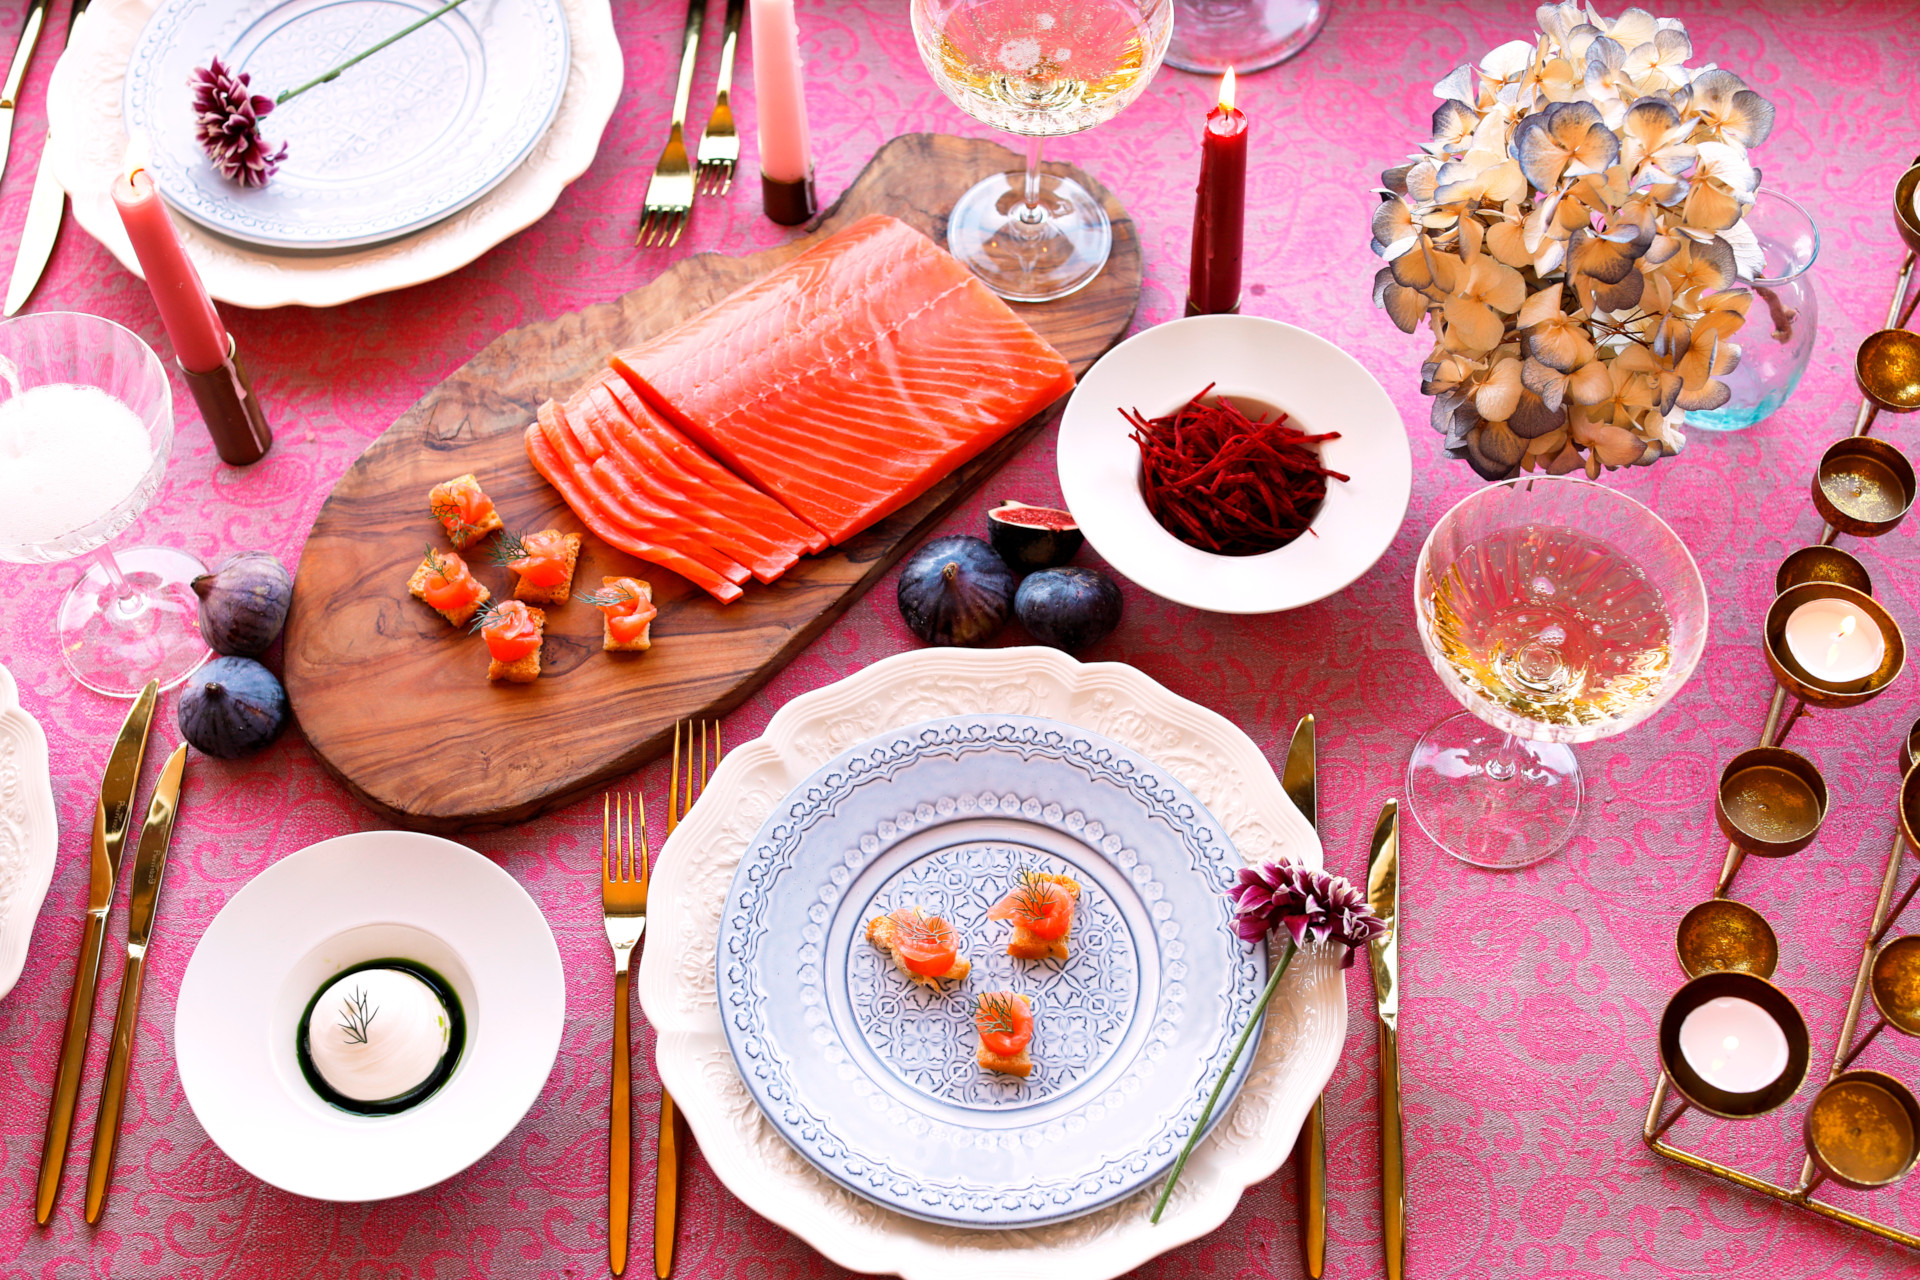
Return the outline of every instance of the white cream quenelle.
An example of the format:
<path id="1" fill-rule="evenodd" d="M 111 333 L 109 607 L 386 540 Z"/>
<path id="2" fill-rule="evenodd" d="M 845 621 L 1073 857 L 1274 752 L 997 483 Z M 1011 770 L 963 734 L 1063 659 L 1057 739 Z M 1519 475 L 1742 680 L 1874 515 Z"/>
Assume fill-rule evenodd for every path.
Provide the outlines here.
<path id="1" fill-rule="evenodd" d="M 347 974 L 327 988 L 314 1006 L 308 1030 L 309 1050 L 314 1069 L 340 1095 L 357 1101 L 378 1102 L 396 1098 L 420 1086 L 436 1071 L 449 1049 L 449 1015 L 439 996 L 422 980 L 400 969 L 374 968 Z"/>

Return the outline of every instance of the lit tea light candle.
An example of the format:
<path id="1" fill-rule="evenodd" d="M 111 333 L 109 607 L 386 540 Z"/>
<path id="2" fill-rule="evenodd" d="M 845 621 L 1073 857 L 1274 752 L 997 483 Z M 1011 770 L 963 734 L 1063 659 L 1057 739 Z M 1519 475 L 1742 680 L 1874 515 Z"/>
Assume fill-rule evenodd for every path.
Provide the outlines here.
<path id="1" fill-rule="evenodd" d="M 1737 997 L 1725 996 L 1709 1000 L 1688 1014 L 1680 1029 L 1680 1049 L 1688 1063 L 1706 1083 L 1730 1093 L 1754 1093 L 1773 1083 L 1788 1068 L 1789 1050 L 1786 1033 L 1760 1005 Z"/>
<path id="2" fill-rule="evenodd" d="M 1811 601 L 1797 608 L 1788 618 L 1784 632 L 1787 647 L 1792 656 L 1812 678 L 1832 683 L 1845 683 L 1866 678 L 1878 670 L 1884 658 L 1886 649 L 1885 638 L 1874 620 L 1844 600 L 1828 598 Z"/>

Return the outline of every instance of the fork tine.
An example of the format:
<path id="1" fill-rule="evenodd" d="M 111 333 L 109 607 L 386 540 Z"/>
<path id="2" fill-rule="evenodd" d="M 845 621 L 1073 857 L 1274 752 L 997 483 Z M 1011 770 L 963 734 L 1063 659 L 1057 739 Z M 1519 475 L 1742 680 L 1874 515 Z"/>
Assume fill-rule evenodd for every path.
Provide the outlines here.
<path id="1" fill-rule="evenodd" d="M 611 828 L 611 794 L 603 796 L 603 824 L 602 861 L 603 883 L 612 879 L 609 861 L 609 852 Z"/>
<path id="2" fill-rule="evenodd" d="M 646 810 L 644 795 L 637 795 L 633 798 L 637 801 L 639 813 L 639 839 L 640 861 L 639 881 L 643 886 L 650 881 L 650 857 L 648 845 L 646 822 Z"/>
<path id="3" fill-rule="evenodd" d="M 676 721 L 674 727 L 674 739 L 670 764 L 670 782 L 668 796 L 667 822 L 669 835 L 677 827 L 678 821 L 677 800 L 678 778 L 681 749 L 681 723 Z"/>

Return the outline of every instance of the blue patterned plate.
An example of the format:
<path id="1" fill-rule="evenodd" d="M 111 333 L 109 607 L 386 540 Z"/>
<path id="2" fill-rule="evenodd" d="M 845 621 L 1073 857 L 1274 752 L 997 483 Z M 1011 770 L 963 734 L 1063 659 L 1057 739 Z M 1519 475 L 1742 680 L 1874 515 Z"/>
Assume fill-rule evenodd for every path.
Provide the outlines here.
<path id="1" fill-rule="evenodd" d="M 474 0 L 273 111 L 262 124 L 269 143 L 288 142 L 290 153 L 266 187 L 249 189 L 220 177 L 194 138 L 190 73 L 214 56 L 253 76 L 251 88 L 270 97 L 296 87 L 441 6 L 436 0 L 163 0 L 141 32 L 127 70 L 122 106 L 129 136 L 146 135 L 151 152 L 148 170 L 171 207 L 228 239 L 285 251 L 338 251 L 396 239 L 446 218 L 480 198 L 515 169 L 543 135 L 562 101 L 570 65 L 569 33 L 559 0 Z"/>
<path id="2" fill-rule="evenodd" d="M 1171 1166 L 1266 979 L 1265 953 L 1236 939 L 1225 892 L 1242 860 L 1206 808 L 1164 770 L 1113 741 L 1060 722 L 1015 716 L 964 716 L 909 725 L 841 754 L 787 796 L 742 856 L 722 913 L 717 949 L 718 995 L 726 1034 L 741 1075 L 771 1122 L 810 1162 L 847 1188 L 897 1212 L 948 1225 L 996 1229 L 1034 1226 L 1083 1214 L 1144 1187 Z M 1024 962 L 1003 954 L 1009 926 L 985 917 L 1022 867 L 1072 875 L 1082 886 L 1068 961 Z M 972 975 L 938 993 L 914 985 L 863 936 L 868 919 L 910 904 L 947 918 L 963 932 Z M 1002 988 L 1028 994 L 1035 1009 L 1034 1072 L 1025 1079 L 984 1072 L 975 1064 L 972 994 Z M 1241 1061 L 1215 1116 L 1225 1114 L 1251 1058 Z"/>

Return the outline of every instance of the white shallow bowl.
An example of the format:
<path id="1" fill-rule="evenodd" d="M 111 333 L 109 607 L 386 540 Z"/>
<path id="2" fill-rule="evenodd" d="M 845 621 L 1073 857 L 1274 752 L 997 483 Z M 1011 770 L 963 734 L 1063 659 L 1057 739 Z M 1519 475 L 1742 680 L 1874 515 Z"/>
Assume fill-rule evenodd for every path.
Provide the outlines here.
<path id="1" fill-rule="evenodd" d="M 1059 476 L 1066 503 L 1089 542 L 1121 573 L 1162 598 L 1216 613 L 1257 614 L 1298 608 L 1334 594 L 1364 575 L 1388 548 L 1405 516 L 1411 489 L 1411 457 L 1403 422 L 1381 385 L 1350 356 L 1321 337 L 1285 323 L 1251 316 L 1209 315 L 1177 320 L 1143 331 L 1112 349 L 1079 381 L 1060 423 L 1057 454 Z M 1319 446 L 1326 467 L 1352 476 L 1349 482 L 1328 481 L 1328 495 L 1307 533 L 1278 550 L 1251 557 L 1220 556 L 1186 545 L 1160 526 L 1149 510 L 1139 488 L 1140 454 L 1122 410 L 1156 417 L 1180 407 L 1211 382 L 1218 396 L 1244 398 L 1285 410 L 1290 424 L 1312 435 L 1337 430 L 1341 438 Z"/>
<path id="2" fill-rule="evenodd" d="M 408 831 L 373 831 L 339 837 L 304 848 L 268 868 L 232 897 L 201 937 L 182 980 L 175 1020 L 176 1057 L 181 1083 L 196 1117 L 217 1145 L 247 1172 L 285 1191 L 327 1201 L 360 1202 L 404 1195 L 442 1182 L 483 1157 L 517 1125 L 540 1095 L 557 1056 L 565 1015 L 565 984 L 557 947 L 539 908 L 512 877 L 484 856 L 451 841 Z M 353 1115 L 322 1102 L 303 1078 L 294 1049 L 298 1022 L 312 996 L 337 972 L 363 961 L 393 957 L 411 959 L 440 973 L 458 993 L 466 1021 L 466 1048 L 448 1083 L 418 1107 L 388 1118 Z"/>
<path id="3" fill-rule="evenodd" d="M 58 835 L 46 736 L 38 723 L 20 707 L 15 682 L 6 669 L 0 665 L 0 998 L 10 991 L 22 973 L 36 917 L 48 891 L 57 858 Z"/>
<path id="4" fill-rule="evenodd" d="M 1322 864 L 1320 844 L 1253 741 L 1223 716 L 1183 699 L 1124 663 L 1082 664 L 1054 649 L 939 649 L 896 654 L 826 688 L 799 695 L 779 710 L 760 738 L 730 751 L 713 774 L 704 795 L 661 852 L 650 894 L 649 941 L 635 985 L 657 1038 L 657 1068 L 717 1175 L 740 1200 L 845 1268 L 922 1280 L 1108 1280 L 1213 1230 L 1228 1218 L 1246 1188 L 1271 1176 L 1291 1151 L 1304 1118 L 1338 1061 L 1346 1030 L 1345 986 L 1331 948 L 1317 947 L 1293 963 L 1268 1012 L 1253 1063 L 1237 1100 L 1195 1151 L 1159 1226 L 1146 1216 L 1161 1182 L 1085 1216 L 1045 1226 L 989 1231 L 925 1222 L 888 1210 L 840 1186 L 794 1149 L 766 1117 L 742 1080 L 724 1032 L 716 992 L 716 941 L 729 886 L 743 854 L 777 804 L 824 763 L 868 739 L 905 725 L 943 716 L 1002 714 L 1057 719 L 1101 735 L 1153 759 L 1205 804 L 1245 860 L 1288 856 L 1315 868 Z"/>

